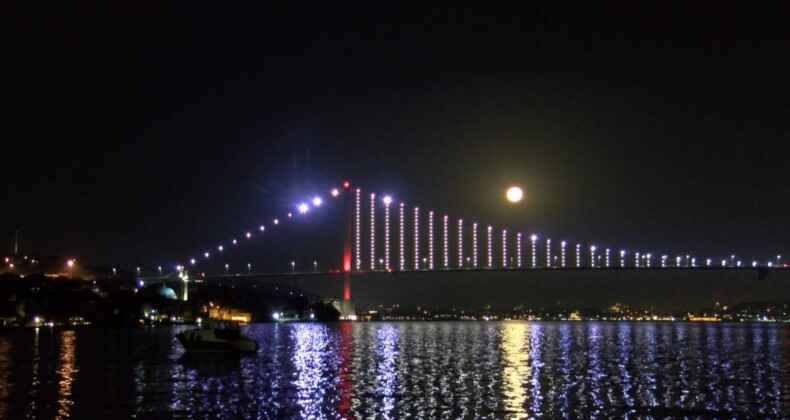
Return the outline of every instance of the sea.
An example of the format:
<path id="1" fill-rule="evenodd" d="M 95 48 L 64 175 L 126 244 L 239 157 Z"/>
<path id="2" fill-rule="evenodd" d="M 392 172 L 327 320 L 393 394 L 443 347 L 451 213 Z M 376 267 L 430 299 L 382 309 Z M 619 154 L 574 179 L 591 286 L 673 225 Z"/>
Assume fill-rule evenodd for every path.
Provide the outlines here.
<path id="1" fill-rule="evenodd" d="M 496 322 L 395 322 L 285 323 L 246 324 L 242 332 L 260 343 L 258 352 L 250 355 L 185 354 L 174 335 L 185 326 L 149 326 L 129 329 L 40 327 L 0 330 L 0 418 L 7 419 L 291 419 L 509 419 L 532 418 L 600 419 L 621 418 L 790 418 L 790 337 L 787 324 L 755 323 L 615 322 L 546 322 L 504 321 Z"/>

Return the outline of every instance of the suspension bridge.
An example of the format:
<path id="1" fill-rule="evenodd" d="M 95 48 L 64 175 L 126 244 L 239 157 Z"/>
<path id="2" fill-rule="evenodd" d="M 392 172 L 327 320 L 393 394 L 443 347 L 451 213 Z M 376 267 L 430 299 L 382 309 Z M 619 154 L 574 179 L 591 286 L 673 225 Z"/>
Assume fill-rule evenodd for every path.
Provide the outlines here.
<path id="1" fill-rule="evenodd" d="M 157 267 L 156 276 L 143 277 L 138 267 L 138 276 L 147 280 L 160 280 L 177 276 L 188 282 L 188 273 L 200 272 L 204 278 L 257 278 L 269 276 L 305 276 L 330 275 L 343 277 L 342 300 L 351 302 L 351 275 L 406 272 L 411 273 L 497 271 L 620 270 L 755 270 L 764 277 L 768 270 L 788 268 L 779 253 L 763 260 L 742 261 L 733 254 L 722 256 L 702 256 L 689 253 L 675 254 L 592 243 L 571 242 L 560 238 L 542 237 L 535 233 L 518 231 L 454 215 L 440 213 L 425 207 L 396 201 L 392 196 L 364 190 L 346 181 L 320 194 L 308 197 L 281 214 L 273 215 L 265 222 L 189 257 L 175 267 Z M 268 272 L 257 268 L 263 264 L 241 263 L 221 263 L 248 243 L 274 235 L 279 230 L 289 236 L 289 226 L 303 224 L 311 215 L 334 212 L 336 216 L 328 222 L 335 227 L 330 242 L 338 250 L 321 257 L 286 258 L 286 263 L 268 264 Z M 327 227 L 315 225 L 310 228 L 321 230 Z M 288 241 L 280 233 L 280 243 Z"/>

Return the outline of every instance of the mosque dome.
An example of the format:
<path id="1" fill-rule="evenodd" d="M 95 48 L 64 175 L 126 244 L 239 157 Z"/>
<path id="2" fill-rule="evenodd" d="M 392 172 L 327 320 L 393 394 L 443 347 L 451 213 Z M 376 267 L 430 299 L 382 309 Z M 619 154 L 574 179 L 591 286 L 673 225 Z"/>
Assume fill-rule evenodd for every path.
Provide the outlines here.
<path id="1" fill-rule="evenodd" d="M 164 286 L 164 285 L 157 289 L 157 294 L 162 297 L 169 299 L 177 299 L 176 293 L 175 293 L 173 289 L 169 288 L 169 287 Z"/>

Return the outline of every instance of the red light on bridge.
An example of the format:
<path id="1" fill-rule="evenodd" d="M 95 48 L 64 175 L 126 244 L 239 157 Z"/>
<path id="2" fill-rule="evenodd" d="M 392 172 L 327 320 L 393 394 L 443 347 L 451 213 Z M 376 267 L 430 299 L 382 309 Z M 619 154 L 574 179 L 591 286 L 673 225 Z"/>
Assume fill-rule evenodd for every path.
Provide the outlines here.
<path id="1" fill-rule="evenodd" d="M 346 180 L 346 181 L 343 182 L 343 188 L 347 188 L 346 189 L 350 187 L 350 182 Z"/>

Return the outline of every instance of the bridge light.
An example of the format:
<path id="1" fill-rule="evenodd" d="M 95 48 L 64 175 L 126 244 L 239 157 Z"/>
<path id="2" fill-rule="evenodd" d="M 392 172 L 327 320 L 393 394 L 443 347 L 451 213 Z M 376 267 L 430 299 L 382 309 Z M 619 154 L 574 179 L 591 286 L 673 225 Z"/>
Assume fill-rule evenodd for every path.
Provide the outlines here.
<path id="1" fill-rule="evenodd" d="M 350 186 L 350 182 L 346 180 L 346 181 L 343 182 L 343 188 L 349 188 Z"/>
<path id="2" fill-rule="evenodd" d="M 564 268 L 566 267 L 566 245 L 567 245 L 566 241 L 562 241 L 561 244 L 561 267 Z"/>
<path id="3" fill-rule="evenodd" d="M 236 239 L 232 239 L 232 244 L 235 245 L 237 244 L 237 240 Z"/>
<path id="4" fill-rule="evenodd" d="M 316 207 L 318 207 L 323 203 L 321 198 L 319 197 L 315 197 L 312 201 L 313 205 Z"/>
<path id="5" fill-rule="evenodd" d="M 502 247 L 503 267 L 507 267 L 508 266 L 507 255 L 507 230 L 503 228 L 502 235 Z"/>
<path id="6" fill-rule="evenodd" d="M 190 261 L 191 265 L 195 265 L 196 263 L 196 261 L 193 257 Z"/>
<path id="7" fill-rule="evenodd" d="M 488 265 L 488 267 L 491 268 L 493 264 L 493 256 L 492 235 L 492 226 L 488 226 L 487 229 L 488 261 L 487 259 Z"/>
<path id="8" fill-rule="evenodd" d="M 292 217 L 292 213 L 290 211 L 288 214 L 287 212 L 287 217 L 290 218 Z"/>
<path id="9" fill-rule="evenodd" d="M 400 259 L 399 262 L 399 266 L 400 270 L 405 270 L 406 259 L 405 254 L 405 204 L 400 202 L 399 211 L 399 255 Z"/>
<path id="10" fill-rule="evenodd" d="M 274 225 L 278 225 L 279 224 L 279 220 L 278 219 L 274 219 L 273 222 Z"/>
<path id="11" fill-rule="evenodd" d="M 361 252 L 362 254 L 361 243 L 361 198 L 361 191 L 358 187 L 355 191 L 355 244 L 354 255 L 356 263 L 356 270 L 361 270 L 362 265 Z"/>
<path id="12" fill-rule="evenodd" d="M 252 233 L 248 232 L 246 234 L 247 239 L 250 239 L 251 238 L 251 234 Z"/>
<path id="13" fill-rule="evenodd" d="M 463 240 L 463 219 L 458 219 L 458 262 L 459 268 L 463 267 L 464 263 Z"/>
<path id="14" fill-rule="evenodd" d="M 443 256 L 444 268 L 449 268 L 449 219 L 448 215 L 443 215 Z"/>
<path id="15" fill-rule="evenodd" d="M 596 246 L 594 245 L 593 244 L 590 248 L 591 263 L 591 267 L 595 268 L 595 256 Z"/>
<path id="16" fill-rule="evenodd" d="M 428 233 L 429 237 L 428 246 L 429 246 L 428 253 L 428 259 L 429 263 L 428 265 L 431 270 L 434 269 L 434 227 L 433 218 L 434 212 L 429 210 L 428 215 L 428 227 L 429 231 Z"/>
<path id="17" fill-rule="evenodd" d="M 478 224 L 475 222 L 472 227 L 473 231 L 473 266 L 476 267 L 478 266 L 478 232 L 477 234 L 478 228 Z"/>
<path id="18" fill-rule="evenodd" d="M 576 266 L 577 268 L 581 267 L 581 244 L 576 243 Z"/>
<path id="19" fill-rule="evenodd" d="M 222 247 L 224 246 L 220 245 L 218 247 L 218 251 L 222 252 L 224 248 Z"/>
<path id="20" fill-rule="evenodd" d="M 624 250 L 620 250 L 620 267 L 623 268 L 625 267 L 625 259 L 626 251 Z"/>
<path id="21" fill-rule="evenodd" d="M 209 258 L 210 257 L 210 253 L 209 252 L 205 252 L 204 255 L 205 258 Z"/>
<path id="22" fill-rule="evenodd" d="M 332 189 L 331 193 L 332 197 L 337 197 L 339 194 L 339 190 L 335 188 L 336 189 Z"/>
<path id="23" fill-rule="evenodd" d="M 389 206 L 392 201 L 391 196 L 385 196 L 383 200 L 385 207 L 385 256 L 386 264 L 384 268 L 390 269 L 390 229 Z"/>
<path id="24" fill-rule="evenodd" d="M 611 249 L 607 248 L 605 250 L 605 263 L 607 268 L 611 267 L 610 266 L 610 250 Z"/>
<path id="25" fill-rule="evenodd" d="M 303 203 L 301 203 L 300 205 L 299 203 L 298 209 L 301 214 L 305 214 L 309 210 L 309 206 L 307 204 Z M 290 217 L 290 214 L 289 215 Z"/>
<path id="26" fill-rule="evenodd" d="M 522 233 L 518 232 L 516 236 L 517 244 L 517 267 L 521 268 L 522 266 Z"/>
<path id="27" fill-rule="evenodd" d="M 419 227 L 419 207 L 414 207 L 414 239 L 414 248 L 413 246 L 414 254 L 414 266 L 415 270 L 419 269 L 419 240 L 420 236 Z"/>
<path id="28" fill-rule="evenodd" d="M 547 269 L 552 267 L 551 256 L 551 239 L 547 238 L 546 243 L 546 265 Z"/>
<path id="29" fill-rule="evenodd" d="M 265 226 L 261 225 L 259 228 L 259 229 L 262 233 L 265 229 Z"/>
<path id="30" fill-rule="evenodd" d="M 370 198 L 370 269 L 375 271 L 375 207 L 375 193 L 371 193 Z"/>
<path id="31" fill-rule="evenodd" d="M 531 240 L 531 250 L 532 264 L 532 268 L 536 268 L 537 266 L 537 255 L 536 242 L 538 238 L 536 234 L 532 234 L 530 238 Z"/>

